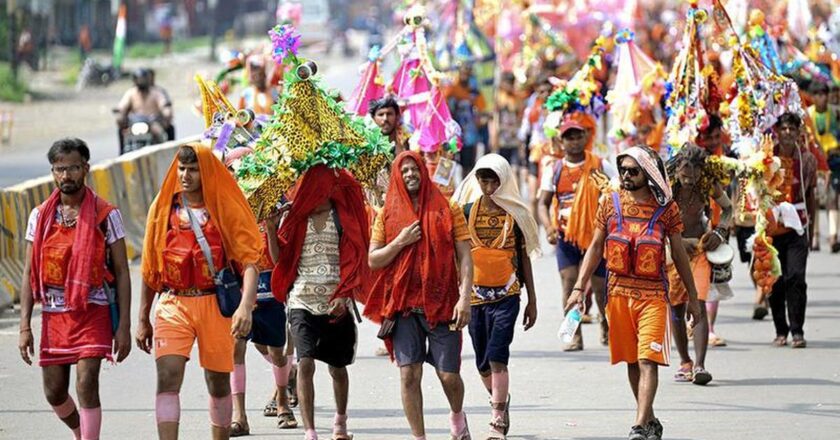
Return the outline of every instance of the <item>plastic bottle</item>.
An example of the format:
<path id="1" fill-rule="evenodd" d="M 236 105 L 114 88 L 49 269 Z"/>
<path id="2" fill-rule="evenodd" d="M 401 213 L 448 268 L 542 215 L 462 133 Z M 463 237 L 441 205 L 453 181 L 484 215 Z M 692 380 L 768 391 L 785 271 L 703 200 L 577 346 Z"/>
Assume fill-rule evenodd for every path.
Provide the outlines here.
<path id="1" fill-rule="evenodd" d="M 579 309 L 575 307 L 567 313 L 559 329 L 557 336 L 565 343 L 571 343 L 574 336 L 581 322 L 582 315 Z"/>

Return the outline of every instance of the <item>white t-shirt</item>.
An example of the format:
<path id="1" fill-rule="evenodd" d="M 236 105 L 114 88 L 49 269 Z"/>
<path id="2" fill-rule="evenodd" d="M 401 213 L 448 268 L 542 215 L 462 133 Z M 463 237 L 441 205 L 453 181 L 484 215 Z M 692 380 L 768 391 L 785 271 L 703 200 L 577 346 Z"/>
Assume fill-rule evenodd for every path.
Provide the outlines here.
<path id="1" fill-rule="evenodd" d="M 541 176 L 540 191 L 555 192 L 554 177 L 554 168 L 556 161 L 543 168 Z M 616 168 L 610 161 L 603 159 L 601 161 L 602 167 L 602 171 L 610 180 L 617 179 L 619 176 Z M 581 162 L 573 164 L 565 161 L 565 159 L 559 159 L 564 163 L 567 168 L 576 168 L 582 166 L 585 162 Z"/>
<path id="2" fill-rule="evenodd" d="M 116 208 L 111 211 L 106 219 L 106 226 L 105 237 L 106 245 L 111 245 L 124 238 L 125 234 L 124 224 L 120 211 Z M 47 286 L 42 307 L 42 311 L 56 313 L 67 311 L 64 295 L 64 289 L 61 287 Z M 34 242 L 35 234 L 40 213 L 37 207 L 32 210 L 29 217 L 25 236 L 25 240 L 31 243 Z M 108 299 L 103 287 L 101 286 L 95 288 L 91 288 L 88 294 L 88 303 L 103 305 L 108 305 Z M 56 209 L 56 221 L 60 220 L 60 212 Z"/>

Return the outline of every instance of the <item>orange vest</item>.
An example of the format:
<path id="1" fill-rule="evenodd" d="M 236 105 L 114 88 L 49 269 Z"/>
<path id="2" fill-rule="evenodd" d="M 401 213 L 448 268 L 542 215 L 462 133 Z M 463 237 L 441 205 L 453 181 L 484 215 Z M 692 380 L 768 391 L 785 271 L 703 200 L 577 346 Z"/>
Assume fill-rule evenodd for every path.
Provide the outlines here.
<path id="1" fill-rule="evenodd" d="M 72 249 L 75 239 L 76 228 L 63 226 L 58 222 L 53 222 L 44 239 L 42 248 L 43 264 L 41 275 L 44 285 L 63 288 L 66 280 L 69 263 L 72 253 Z M 96 233 L 97 239 L 93 250 L 94 256 L 90 277 L 90 286 L 100 287 L 106 279 L 109 281 L 113 280 L 107 270 L 105 263 L 106 256 L 105 233 L 97 226 L 102 224 L 111 212 L 115 208 L 102 199 L 97 197 L 96 202 L 96 221 L 97 229 Z M 54 215 L 56 214 L 43 212 L 43 204 L 39 208 L 39 215 Z"/>
<path id="2" fill-rule="evenodd" d="M 665 233 L 663 225 L 658 221 L 661 214 L 665 211 L 664 207 L 658 207 L 651 219 L 629 218 L 624 216 L 618 193 L 612 193 L 612 202 L 616 213 L 609 219 L 609 232 L 606 239 L 605 256 L 607 269 L 612 273 L 619 275 L 636 277 L 646 279 L 662 279 L 665 265 Z"/>
<path id="3" fill-rule="evenodd" d="M 214 289 L 215 285 L 209 266 L 190 226 L 182 227 L 174 205 L 170 215 L 170 226 L 166 238 L 166 246 L 162 253 L 164 265 L 163 283 L 166 287 L 177 290 L 184 290 L 194 288 L 204 290 Z M 226 263 L 221 234 L 211 220 L 201 227 L 203 232 L 210 247 L 215 269 L 220 270 Z"/>

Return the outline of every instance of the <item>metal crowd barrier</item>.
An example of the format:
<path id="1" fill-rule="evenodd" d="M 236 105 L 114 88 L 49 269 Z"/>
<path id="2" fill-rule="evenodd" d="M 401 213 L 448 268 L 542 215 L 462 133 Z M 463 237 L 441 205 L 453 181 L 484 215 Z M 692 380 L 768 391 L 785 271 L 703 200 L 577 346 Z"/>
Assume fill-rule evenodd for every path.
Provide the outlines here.
<path id="1" fill-rule="evenodd" d="M 140 257 L 147 213 L 179 145 L 198 140 L 199 135 L 141 149 L 110 160 L 103 161 L 91 166 L 88 183 L 97 194 L 119 208 L 125 223 L 128 258 L 132 260 Z M 19 301 L 26 246 L 25 233 L 30 212 L 50 195 L 54 188 L 54 182 L 51 176 L 45 176 L 0 189 L 0 309 Z"/>

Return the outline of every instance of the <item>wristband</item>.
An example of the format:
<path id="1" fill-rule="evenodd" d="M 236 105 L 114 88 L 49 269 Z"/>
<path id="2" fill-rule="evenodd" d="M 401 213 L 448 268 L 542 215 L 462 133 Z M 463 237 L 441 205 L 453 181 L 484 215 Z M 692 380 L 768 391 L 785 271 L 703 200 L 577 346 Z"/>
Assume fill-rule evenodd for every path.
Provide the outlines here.
<path id="1" fill-rule="evenodd" d="M 19 330 L 19 333 L 30 332 L 32 331 L 31 327 L 27 327 L 29 328 L 24 328 Z"/>
<path id="2" fill-rule="evenodd" d="M 584 290 L 583 288 L 575 287 L 572 290 L 572 292 L 579 291 L 583 292 Z"/>

